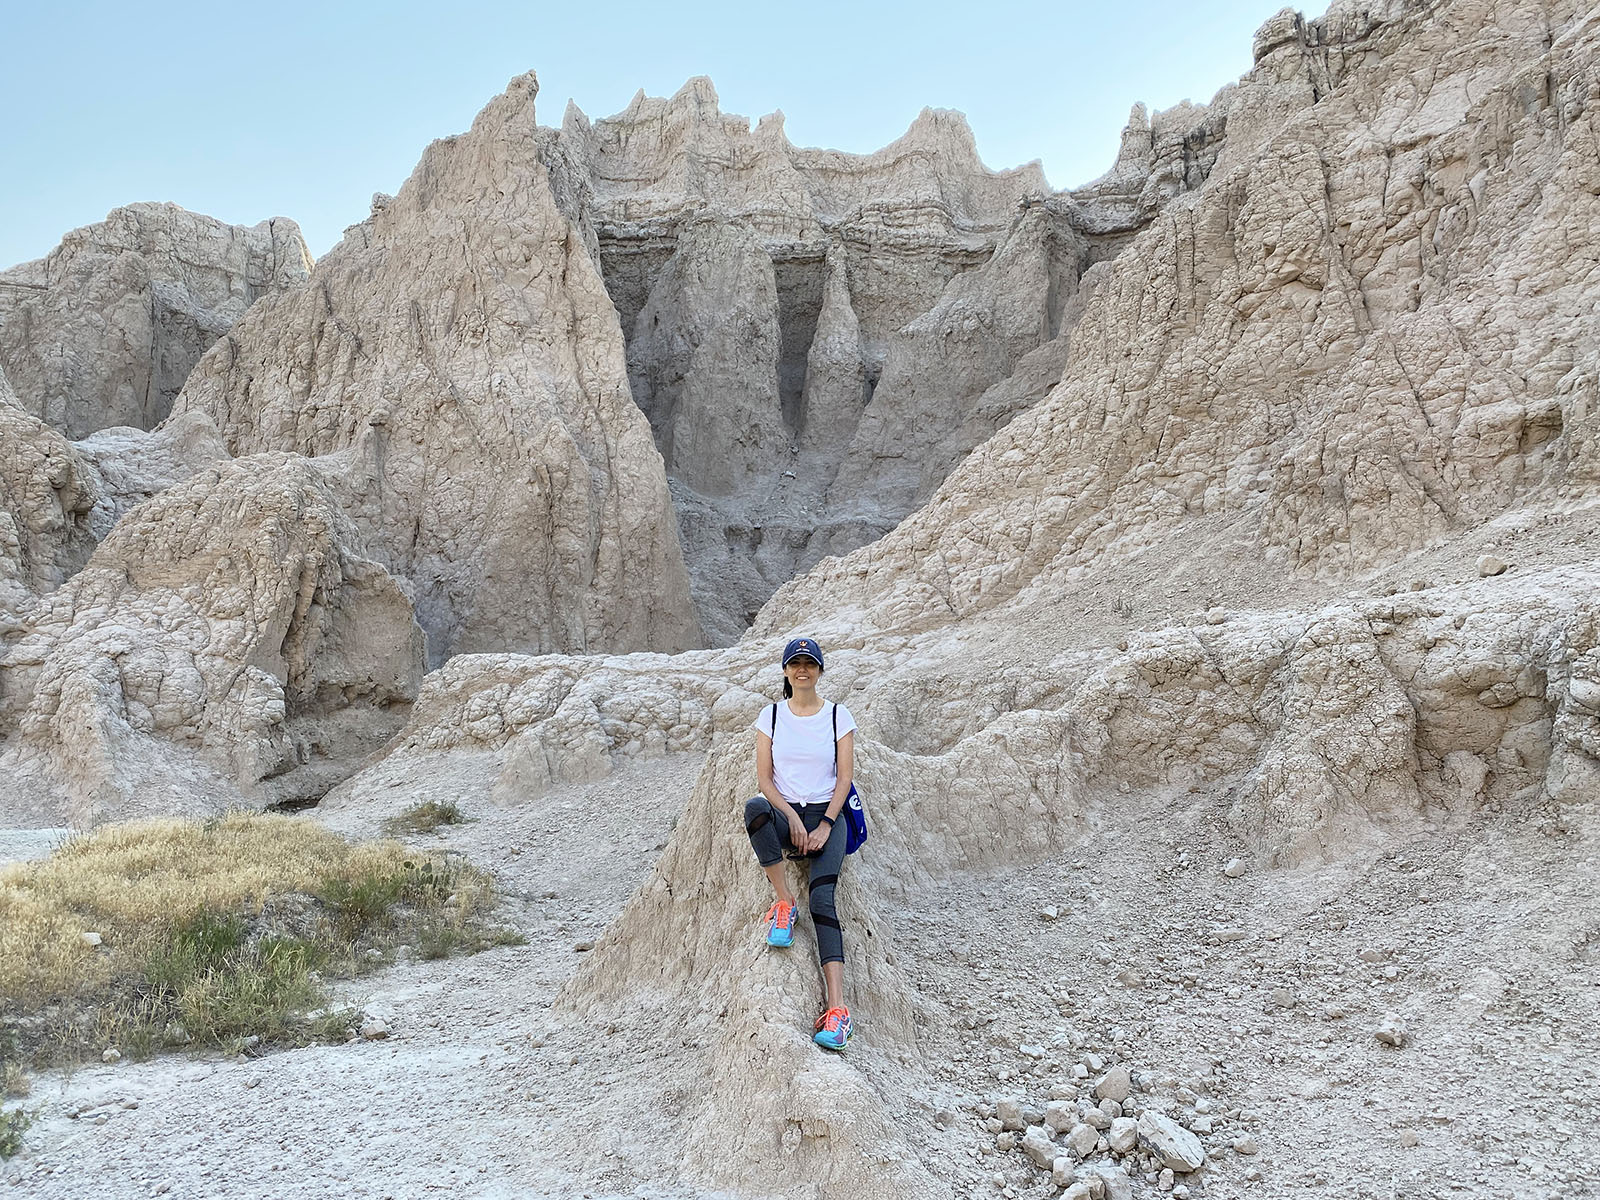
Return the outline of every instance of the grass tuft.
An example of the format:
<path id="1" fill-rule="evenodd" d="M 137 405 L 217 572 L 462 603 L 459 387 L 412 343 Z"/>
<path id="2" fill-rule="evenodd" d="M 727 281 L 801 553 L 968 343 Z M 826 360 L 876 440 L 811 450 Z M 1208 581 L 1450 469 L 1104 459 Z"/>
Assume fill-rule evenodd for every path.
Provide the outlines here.
<path id="1" fill-rule="evenodd" d="M 19 1108 L 12 1110 L 0 1110 L 0 1159 L 9 1159 L 21 1150 L 23 1136 L 36 1117 L 36 1113 Z"/>
<path id="2" fill-rule="evenodd" d="M 429 800 L 418 804 L 383 822 L 383 831 L 392 836 L 433 832 L 441 826 L 465 823 L 468 819 L 454 801 L 442 801 Z"/>
<path id="3" fill-rule="evenodd" d="M 352 976 L 411 944 L 425 959 L 506 944 L 516 937 L 486 922 L 495 900 L 490 878 L 461 861 L 418 853 L 393 842 L 352 844 L 303 818 L 262 814 L 235 814 L 211 821 L 150 821 L 107 827 L 73 839 L 46 859 L 0 870 L 0 1046 L 8 1046 L 6 1082 L 11 1086 L 13 1060 L 37 1064 L 79 1061 L 113 1045 L 134 1059 L 188 1044 L 236 1048 L 248 1039 L 284 1044 L 342 1038 L 361 1015 L 329 1008 L 325 979 Z"/>

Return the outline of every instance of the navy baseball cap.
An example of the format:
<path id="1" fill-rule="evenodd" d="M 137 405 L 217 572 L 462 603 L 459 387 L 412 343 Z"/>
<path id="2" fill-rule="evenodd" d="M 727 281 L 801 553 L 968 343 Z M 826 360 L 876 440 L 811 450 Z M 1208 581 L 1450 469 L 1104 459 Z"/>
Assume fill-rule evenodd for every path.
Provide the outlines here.
<path id="1" fill-rule="evenodd" d="M 819 646 L 815 640 L 807 638 L 796 638 L 787 643 L 782 656 L 782 665 L 786 666 L 795 658 L 801 656 L 808 656 L 815 660 L 820 668 L 824 666 L 823 656 Z"/>

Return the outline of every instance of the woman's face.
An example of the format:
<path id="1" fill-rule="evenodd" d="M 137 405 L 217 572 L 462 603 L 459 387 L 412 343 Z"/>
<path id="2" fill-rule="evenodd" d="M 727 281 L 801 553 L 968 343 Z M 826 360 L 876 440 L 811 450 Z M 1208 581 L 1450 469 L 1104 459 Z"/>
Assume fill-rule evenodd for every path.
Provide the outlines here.
<path id="1" fill-rule="evenodd" d="M 807 656 L 801 655 L 791 660 L 784 669 L 786 677 L 794 688 L 814 688 L 822 670 L 815 661 Z"/>

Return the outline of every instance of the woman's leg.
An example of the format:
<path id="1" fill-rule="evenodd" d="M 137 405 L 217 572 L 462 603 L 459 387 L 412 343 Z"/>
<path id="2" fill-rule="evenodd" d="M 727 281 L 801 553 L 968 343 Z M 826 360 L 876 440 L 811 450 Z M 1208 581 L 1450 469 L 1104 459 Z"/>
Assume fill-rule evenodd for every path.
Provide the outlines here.
<path id="1" fill-rule="evenodd" d="M 783 856 L 785 846 L 788 842 L 786 825 L 779 821 L 770 803 L 765 797 L 758 796 L 747 801 L 745 812 L 745 826 L 758 859 L 779 900 L 792 904 L 797 902 L 790 887 Z"/>
<path id="2" fill-rule="evenodd" d="M 811 863 L 809 887 L 809 904 L 826 986 L 828 1008 L 843 1007 L 843 954 L 842 931 L 835 905 L 835 890 L 845 856 L 848 834 L 842 818 L 833 828 L 825 848 Z"/>

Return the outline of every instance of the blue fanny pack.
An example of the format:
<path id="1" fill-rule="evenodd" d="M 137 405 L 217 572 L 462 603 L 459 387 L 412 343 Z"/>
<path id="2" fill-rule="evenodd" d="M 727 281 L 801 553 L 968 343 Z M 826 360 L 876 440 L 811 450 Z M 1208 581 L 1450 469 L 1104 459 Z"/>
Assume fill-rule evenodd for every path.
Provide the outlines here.
<path id="1" fill-rule="evenodd" d="M 854 854 L 868 840 L 868 832 L 860 795 L 853 781 L 842 812 L 845 821 L 847 834 L 846 854 Z M 836 775 L 838 758 L 837 703 L 832 706 L 832 721 Z M 777 704 L 773 703 L 770 726 L 772 739 L 775 743 Z"/>

